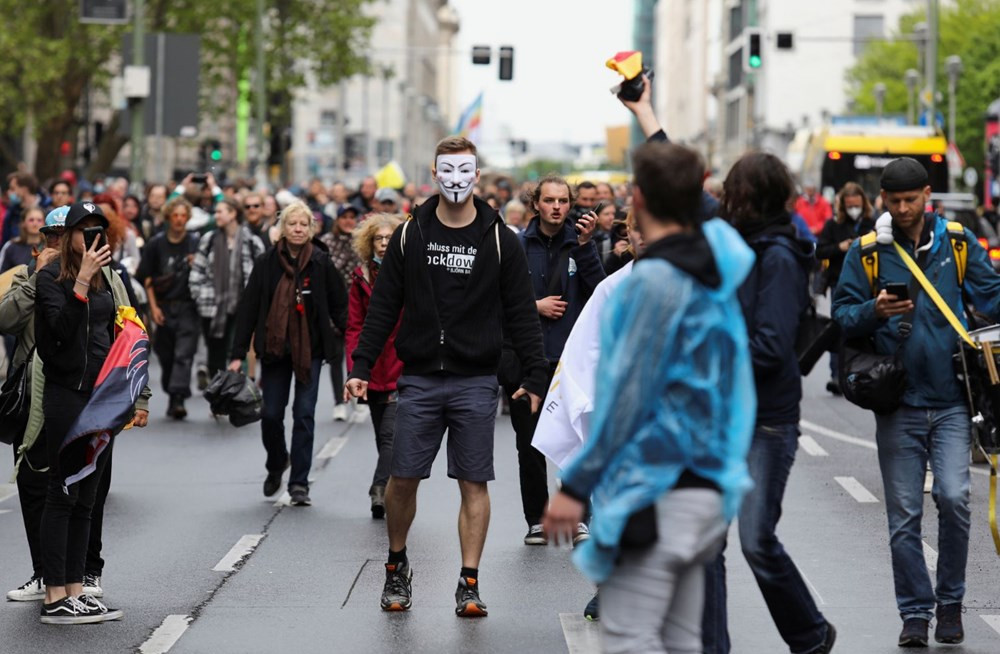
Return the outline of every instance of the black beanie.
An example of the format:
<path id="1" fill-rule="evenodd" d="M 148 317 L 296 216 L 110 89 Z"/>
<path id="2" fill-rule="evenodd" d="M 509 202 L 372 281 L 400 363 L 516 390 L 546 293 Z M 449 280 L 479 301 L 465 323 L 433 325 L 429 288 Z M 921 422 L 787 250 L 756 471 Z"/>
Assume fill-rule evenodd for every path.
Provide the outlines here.
<path id="1" fill-rule="evenodd" d="M 880 183 L 882 190 L 889 192 L 896 192 L 916 190 L 921 190 L 929 184 L 929 176 L 923 165 L 908 156 L 892 160 L 883 170 Z"/>

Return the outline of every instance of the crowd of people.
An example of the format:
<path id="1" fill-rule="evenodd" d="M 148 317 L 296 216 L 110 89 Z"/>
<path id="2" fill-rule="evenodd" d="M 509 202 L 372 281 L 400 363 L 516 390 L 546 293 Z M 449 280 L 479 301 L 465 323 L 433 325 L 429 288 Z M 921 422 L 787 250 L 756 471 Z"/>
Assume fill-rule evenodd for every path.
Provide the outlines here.
<path id="1" fill-rule="evenodd" d="M 796 342 L 802 319 L 819 294 L 831 292 L 834 318 L 848 338 L 866 340 L 876 354 L 894 356 L 907 375 L 894 409 L 877 415 L 877 442 L 885 491 L 902 648 L 926 646 L 932 618 L 937 642 L 960 643 L 969 533 L 970 415 L 957 380 L 938 371 L 955 354 L 955 335 L 936 304 L 923 300 L 910 259 L 959 315 L 964 297 L 984 315 L 1000 321 L 1000 278 L 974 236 L 931 210 L 927 172 L 905 157 L 887 165 L 881 179 L 880 216 L 860 185 L 846 184 L 830 205 L 810 182 L 801 189 L 783 162 L 768 153 L 748 152 L 720 179 L 710 177 L 698 153 L 669 141 L 652 111 L 648 89 L 637 102 L 625 102 L 649 140 L 633 153 L 631 184 L 570 183 L 555 174 L 518 186 L 508 177 L 483 180 L 476 145 L 458 136 L 439 142 L 431 168 L 437 189 L 381 188 L 369 177 L 355 189 L 319 181 L 274 193 L 193 173 L 176 185 L 149 184 L 142 196 L 130 195 L 124 178 L 90 185 L 67 173 L 43 189 L 28 172 L 10 175 L 0 230 L 0 273 L 15 269 L 0 309 L 10 374 L 22 367 L 30 374 L 30 417 L 14 442 L 18 491 L 33 568 L 30 581 L 6 594 L 10 601 L 41 601 L 41 622 L 74 625 L 122 618 L 101 599 L 103 505 L 110 485 L 114 437 L 96 449 L 65 446 L 74 419 L 90 399 L 116 336 L 118 309 L 131 306 L 143 317 L 159 364 L 168 420 L 186 420 L 188 398 L 224 371 L 244 373 L 261 387 L 266 497 L 286 486 L 292 506 L 310 506 L 309 484 L 322 365 L 330 365 L 335 420 L 348 420 L 366 404 L 377 449 L 369 495 L 372 518 L 385 519 L 389 542 L 381 609 L 405 612 L 413 603 L 413 572 L 408 552 L 418 489 L 447 436 L 447 475 L 458 484 L 461 561 L 455 593 L 456 616 L 486 617 L 479 569 L 489 524 L 496 410 L 502 401 L 515 432 L 526 546 L 571 542 L 578 567 L 600 590 L 586 603 L 585 616 L 601 623 L 603 648 L 610 652 L 729 652 L 725 552 L 728 523 L 737 519 L 741 548 L 779 632 L 792 653 L 832 652 L 837 637 L 776 534 L 783 497 L 798 445 L 802 382 Z M 920 540 L 924 471 L 930 464 L 941 527 L 937 586 L 927 576 Z M 120 428 L 144 427 L 148 420 L 148 386 Z M 840 394 L 844 361 L 832 354 L 828 391 Z M 548 494 L 547 459 L 559 467 L 559 492 Z M 951 252 L 962 239 L 969 245 L 961 262 Z M 291 445 L 283 419 L 291 398 Z M 908 298 L 888 291 L 906 285 Z"/>

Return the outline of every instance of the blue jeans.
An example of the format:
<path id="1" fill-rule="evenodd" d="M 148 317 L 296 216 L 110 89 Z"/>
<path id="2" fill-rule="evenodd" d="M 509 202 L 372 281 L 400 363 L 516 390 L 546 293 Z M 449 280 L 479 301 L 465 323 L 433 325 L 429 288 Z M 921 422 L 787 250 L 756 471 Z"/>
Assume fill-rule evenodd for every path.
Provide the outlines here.
<path id="1" fill-rule="evenodd" d="M 902 618 L 932 618 L 935 605 L 959 604 L 964 600 L 970 526 L 970 473 L 971 425 L 966 408 L 926 409 L 904 406 L 889 416 L 876 416 L 878 453 L 885 494 L 894 582 L 898 609 Z M 936 590 L 932 588 L 923 552 L 921 529 L 925 470 L 928 460 L 934 476 L 932 496 L 938 509 L 939 533 Z"/>
<path id="2" fill-rule="evenodd" d="M 776 527 L 781 515 L 781 503 L 797 448 L 798 428 L 795 424 L 756 427 L 748 458 L 749 471 L 755 485 L 745 497 L 738 516 L 738 528 L 743 554 L 753 572 L 778 631 L 793 653 L 809 653 L 819 647 L 826 638 L 827 625 L 798 570 L 776 535 Z M 725 569 L 724 554 L 720 553 L 716 560 L 706 565 L 706 598 L 702 629 L 704 652 L 708 654 L 729 654 L 730 644 L 727 629 Z"/>
<path id="3" fill-rule="evenodd" d="M 322 360 L 313 358 L 309 384 L 303 384 L 294 379 L 293 365 L 290 356 L 277 361 L 261 363 L 261 385 L 263 400 L 261 427 L 263 444 L 267 453 L 266 469 L 270 472 L 282 472 L 290 459 L 285 439 L 284 418 L 291 387 L 294 380 L 295 394 L 292 412 L 293 422 L 291 448 L 289 486 L 295 485 L 307 488 L 313 450 L 315 414 Z"/>

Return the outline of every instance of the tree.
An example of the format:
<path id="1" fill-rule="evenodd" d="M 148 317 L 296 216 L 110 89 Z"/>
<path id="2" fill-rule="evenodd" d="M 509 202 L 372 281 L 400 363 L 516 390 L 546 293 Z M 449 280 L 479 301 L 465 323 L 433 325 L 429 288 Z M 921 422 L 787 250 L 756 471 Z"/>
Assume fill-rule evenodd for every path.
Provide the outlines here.
<path id="1" fill-rule="evenodd" d="M 956 142 L 968 164 L 982 171 L 984 156 L 983 129 L 983 114 L 988 105 L 1000 95 L 1000 60 L 997 56 L 998 35 L 1000 31 L 1000 0 L 956 0 L 941 8 L 937 70 L 938 88 L 943 92 L 944 102 L 940 107 L 947 107 L 947 78 L 943 62 L 947 56 L 957 54 L 963 59 L 964 71 L 958 82 L 956 97 Z M 875 113 L 873 88 L 876 83 L 883 82 L 887 89 L 884 106 L 885 113 L 905 113 L 907 106 L 907 90 L 903 80 L 906 69 L 920 69 L 917 44 L 913 41 L 889 40 L 870 43 L 854 67 L 847 72 L 848 95 L 853 98 L 859 111 Z M 916 23 L 925 20 L 925 12 L 918 11 L 901 18 L 898 34 L 911 34 Z"/>
<path id="2" fill-rule="evenodd" d="M 121 50 L 123 36 L 131 27 L 81 24 L 78 20 L 78 0 L 50 0 L 26 3 L 21 0 L 0 0 L 0 9 L 10 22 L 0 33 L 0 47 L 8 56 L 0 60 L 0 168 L 10 170 L 19 164 L 18 142 L 26 125 L 31 125 L 39 146 L 35 170 L 40 179 L 51 178 L 71 162 L 61 159 L 58 146 L 66 139 L 73 143 L 81 122 L 76 113 L 86 89 L 104 90 L 119 66 L 112 60 Z M 264 44 L 267 70 L 268 119 L 274 132 L 289 126 L 293 96 L 312 78 L 323 87 L 365 70 L 368 41 L 374 21 L 362 11 L 371 0 L 266 0 Z M 234 111 L 232 99 L 240 81 L 249 78 L 254 67 L 253 31 L 255 27 L 256 0 L 146 0 L 147 30 L 198 34 L 202 36 L 202 64 L 200 109 L 212 116 Z M 89 175 L 105 172 L 128 139 L 107 128 Z M 116 111 L 111 120 L 112 126 L 119 124 L 122 116 Z"/>

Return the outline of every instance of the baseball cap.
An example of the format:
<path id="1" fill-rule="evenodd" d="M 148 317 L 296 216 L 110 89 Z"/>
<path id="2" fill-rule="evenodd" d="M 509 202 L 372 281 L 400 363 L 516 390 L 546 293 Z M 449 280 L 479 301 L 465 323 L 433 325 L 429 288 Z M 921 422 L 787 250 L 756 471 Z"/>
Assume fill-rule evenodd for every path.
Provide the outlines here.
<path id="1" fill-rule="evenodd" d="M 359 214 L 358 208 L 353 205 L 349 204 L 341 205 L 337 211 L 337 218 L 341 218 L 348 213 L 353 213 L 356 218 Z"/>
<path id="2" fill-rule="evenodd" d="M 109 223 L 102 210 L 98 205 L 88 201 L 83 202 L 78 202 L 71 205 L 65 219 L 65 226 L 67 229 L 72 228 L 88 217 L 92 216 L 96 216 L 100 218 L 101 227 L 107 228 Z"/>
<path id="3" fill-rule="evenodd" d="M 64 228 L 66 220 L 70 207 L 68 206 L 61 206 L 50 211 L 46 216 L 44 226 L 39 230 L 43 233 L 47 233 L 53 230 Z"/>
<path id="4" fill-rule="evenodd" d="M 375 200 L 380 203 L 387 202 L 391 202 L 399 205 L 399 195 L 393 188 L 379 188 L 375 194 Z"/>

